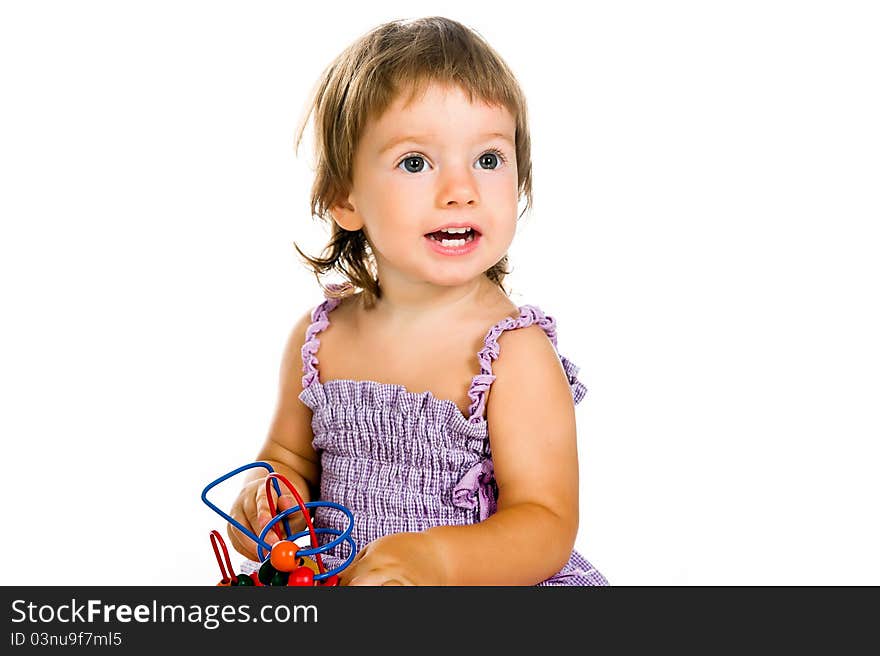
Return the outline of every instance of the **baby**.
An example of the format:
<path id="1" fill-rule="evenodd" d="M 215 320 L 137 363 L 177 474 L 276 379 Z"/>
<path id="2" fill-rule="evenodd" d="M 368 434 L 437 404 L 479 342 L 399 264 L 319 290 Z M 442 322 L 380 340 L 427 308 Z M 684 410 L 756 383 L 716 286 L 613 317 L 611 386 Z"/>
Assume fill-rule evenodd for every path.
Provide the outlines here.
<path id="1" fill-rule="evenodd" d="M 302 254 L 321 284 L 321 275 L 334 269 L 346 282 L 321 286 L 326 300 L 304 314 L 292 330 L 282 362 L 279 401 L 267 438 L 257 456 L 289 479 L 307 501 L 318 499 L 346 505 L 353 513 L 357 557 L 339 576 L 342 585 L 608 585 L 604 577 L 573 549 L 578 527 L 578 463 L 574 406 L 587 392 L 576 376 L 578 368 L 556 351 L 556 322 L 534 305 L 515 306 L 504 287 L 508 250 L 516 233 L 519 199 L 531 205 L 530 143 L 525 99 L 509 67 L 479 35 L 453 20 L 436 17 L 383 24 L 360 38 L 337 57 L 322 74 L 298 135 L 298 146 L 310 115 L 314 114 L 316 171 L 311 198 L 312 214 L 328 222 L 333 232 L 322 258 Z M 265 470 L 253 469 L 230 514 L 258 535 L 271 518 L 265 492 Z M 314 525 L 343 530 L 348 518 L 333 509 L 318 508 Z M 256 559 L 254 542 L 230 525 L 229 537 L 240 554 Z M 327 568 L 336 567 L 350 555 L 344 543 L 323 557 Z M 296 505 L 289 493 L 278 500 L 280 510 Z"/>

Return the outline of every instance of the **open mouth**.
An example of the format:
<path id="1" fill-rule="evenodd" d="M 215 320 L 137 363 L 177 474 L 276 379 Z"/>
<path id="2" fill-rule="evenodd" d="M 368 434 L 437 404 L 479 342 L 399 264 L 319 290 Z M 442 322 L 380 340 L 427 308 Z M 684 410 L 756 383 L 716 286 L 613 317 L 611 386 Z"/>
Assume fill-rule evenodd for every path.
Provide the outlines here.
<path id="1" fill-rule="evenodd" d="M 465 256 L 475 251 L 482 240 L 482 235 L 473 228 L 449 228 L 424 235 L 426 242 L 431 250 L 442 256 Z"/>
<path id="2" fill-rule="evenodd" d="M 449 228 L 424 235 L 432 240 L 437 242 L 444 247 L 451 248 L 460 247 L 472 241 L 481 234 L 470 228 Z"/>

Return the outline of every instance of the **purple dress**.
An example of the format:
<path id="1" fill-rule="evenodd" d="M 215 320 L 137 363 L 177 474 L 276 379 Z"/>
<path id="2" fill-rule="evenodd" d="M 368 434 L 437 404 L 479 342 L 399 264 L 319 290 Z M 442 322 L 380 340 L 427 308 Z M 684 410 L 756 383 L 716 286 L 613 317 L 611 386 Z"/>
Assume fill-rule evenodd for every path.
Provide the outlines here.
<path id="1" fill-rule="evenodd" d="M 467 419 L 453 401 L 435 398 L 430 391 L 415 393 L 407 391 L 403 385 L 341 379 L 319 382 L 318 368 L 319 333 L 329 326 L 329 314 L 342 300 L 329 297 L 313 310 L 302 351 L 303 371 L 301 401 L 312 409 L 313 445 L 321 460 L 320 499 L 344 505 L 355 515 L 352 536 L 359 549 L 375 539 L 395 532 L 416 532 L 440 525 L 470 525 L 484 520 L 496 510 L 496 494 L 487 423 L 484 417 L 485 395 L 494 379 L 490 362 L 499 356 L 498 338 L 503 331 L 539 324 L 556 348 L 555 321 L 533 305 L 522 305 L 518 319 L 505 318 L 487 332 L 484 348 L 477 353 L 482 372 L 473 378 L 468 394 L 472 402 Z M 606 578 L 575 550 L 561 571 L 538 585 L 608 585 Z M 322 507 L 315 510 L 315 525 L 345 530 L 347 519 L 340 511 Z M 576 405 L 585 396 L 587 388 L 575 378 L 579 368 L 560 355 Z M 342 544 L 323 556 L 325 567 L 335 568 L 348 556 L 348 545 Z"/>

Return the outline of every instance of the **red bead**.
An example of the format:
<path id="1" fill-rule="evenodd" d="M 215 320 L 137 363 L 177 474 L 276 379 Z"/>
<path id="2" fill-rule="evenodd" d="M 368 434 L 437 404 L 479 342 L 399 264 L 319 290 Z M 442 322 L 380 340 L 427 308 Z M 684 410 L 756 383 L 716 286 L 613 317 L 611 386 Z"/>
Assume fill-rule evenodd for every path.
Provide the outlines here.
<path id="1" fill-rule="evenodd" d="M 255 571 L 250 574 L 250 576 L 254 582 L 255 587 L 264 587 L 264 584 L 260 581 L 259 576 L 259 571 Z"/>
<path id="2" fill-rule="evenodd" d="M 290 572 L 297 568 L 297 553 L 299 549 L 295 543 L 288 540 L 282 540 L 273 545 L 270 554 L 270 560 L 271 564 L 277 571 L 286 572 Z"/>
<path id="3" fill-rule="evenodd" d="M 289 586 L 304 586 L 308 587 L 314 585 L 314 572 L 308 567 L 303 566 L 297 568 L 291 572 L 287 584 Z"/>
<path id="4" fill-rule="evenodd" d="M 335 575 L 331 575 L 325 579 L 319 581 L 319 585 L 322 585 L 328 587 L 333 587 L 339 585 L 339 576 Z"/>

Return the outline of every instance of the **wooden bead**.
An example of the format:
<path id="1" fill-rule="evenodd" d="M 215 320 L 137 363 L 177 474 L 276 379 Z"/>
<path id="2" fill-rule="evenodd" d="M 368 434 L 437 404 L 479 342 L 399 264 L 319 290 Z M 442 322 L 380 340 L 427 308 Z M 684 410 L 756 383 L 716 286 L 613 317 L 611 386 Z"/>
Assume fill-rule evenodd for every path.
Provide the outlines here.
<path id="1" fill-rule="evenodd" d="M 314 572 L 309 568 L 305 566 L 297 568 L 290 573 L 287 583 L 288 586 L 302 586 L 309 587 L 314 585 Z"/>
<path id="2" fill-rule="evenodd" d="M 269 585 L 274 586 L 283 586 L 287 585 L 290 573 L 286 572 L 282 572 L 276 571 L 273 575 Z"/>
<path id="3" fill-rule="evenodd" d="M 320 570 L 317 564 L 317 562 L 310 557 L 306 556 L 299 557 L 299 566 L 303 566 L 307 567 L 312 570 L 314 574 L 319 574 Z"/>
<path id="4" fill-rule="evenodd" d="M 230 587 L 232 584 L 232 580 L 230 579 L 223 579 L 215 585 L 218 587 Z"/>
<path id="5" fill-rule="evenodd" d="M 290 572 L 297 568 L 297 553 L 299 548 L 294 542 L 287 540 L 281 540 L 273 545 L 270 554 L 270 560 L 272 565 L 276 570 L 284 572 Z"/>
<path id="6" fill-rule="evenodd" d="M 262 584 L 267 586 L 271 584 L 272 577 L 278 571 L 271 565 L 270 558 L 267 558 L 262 564 L 259 570 L 258 576 L 259 580 Z"/>

